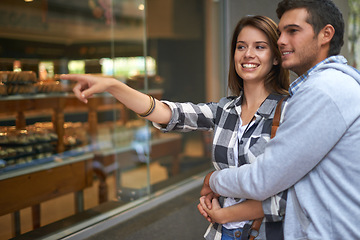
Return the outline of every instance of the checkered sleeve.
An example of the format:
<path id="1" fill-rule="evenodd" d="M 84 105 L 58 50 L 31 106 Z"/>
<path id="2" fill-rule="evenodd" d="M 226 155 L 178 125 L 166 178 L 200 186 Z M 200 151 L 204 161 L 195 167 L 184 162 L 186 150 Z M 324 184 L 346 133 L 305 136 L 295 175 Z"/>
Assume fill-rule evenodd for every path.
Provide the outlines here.
<path id="1" fill-rule="evenodd" d="M 270 222 L 274 222 L 281 221 L 284 219 L 286 206 L 287 194 L 287 190 L 284 191 L 279 193 L 278 194 L 267 199 L 262 202 L 262 205 L 265 217 L 265 221 Z"/>
<path id="2" fill-rule="evenodd" d="M 217 103 L 206 103 L 194 104 L 189 102 L 185 103 L 178 103 L 167 101 L 161 101 L 169 106 L 172 112 L 172 116 L 170 122 L 165 126 L 153 123 L 154 126 L 164 132 L 174 131 L 188 132 L 190 131 L 201 130 L 205 131 L 214 129 L 214 124 L 215 114 L 217 107 Z"/>

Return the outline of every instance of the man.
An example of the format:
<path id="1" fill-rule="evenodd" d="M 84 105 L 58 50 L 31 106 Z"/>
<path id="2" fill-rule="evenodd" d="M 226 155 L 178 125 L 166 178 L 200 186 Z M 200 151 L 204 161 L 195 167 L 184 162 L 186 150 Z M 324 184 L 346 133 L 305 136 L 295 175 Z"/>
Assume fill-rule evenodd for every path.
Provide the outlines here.
<path id="1" fill-rule="evenodd" d="M 209 196 L 207 204 L 214 193 L 224 196 L 263 200 L 289 187 L 285 219 L 284 234 L 286 239 L 360 239 L 359 223 L 360 217 L 360 76 L 357 71 L 346 65 L 346 59 L 338 55 L 343 44 L 344 22 L 341 13 L 331 0 L 282 0 L 278 6 L 277 13 L 280 20 L 279 25 L 280 36 L 278 44 L 282 54 L 283 66 L 295 72 L 300 77 L 292 83 L 290 90 L 291 97 L 288 101 L 283 122 L 280 126 L 275 137 L 269 142 L 263 155 L 253 163 L 237 168 L 216 171 L 206 176 L 201 194 Z"/>

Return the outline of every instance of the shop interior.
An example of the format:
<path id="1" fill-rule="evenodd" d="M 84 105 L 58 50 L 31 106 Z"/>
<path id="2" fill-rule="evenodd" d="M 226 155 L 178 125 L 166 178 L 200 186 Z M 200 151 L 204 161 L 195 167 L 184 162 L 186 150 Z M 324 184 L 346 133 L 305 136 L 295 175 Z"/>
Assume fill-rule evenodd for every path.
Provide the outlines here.
<path id="1" fill-rule="evenodd" d="M 0 5 L 0 123 L 0 187 L 2 191 L 0 199 L 0 239 L 33 236 L 40 233 L 62 231 L 65 227 L 119 207 L 125 208 L 130 203 L 140 199 L 200 172 L 211 169 L 210 152 L 211 133 L 163 133 L 125 107 L 110 95 L 106 93 L 93 96 L 86 105 L 77 100 L 72 92 L 74 83 L 62 80 L 60 74 L 69 73 L 92 74 L 113 77 L 140 91 L 150 94 L 161 100 L 205 102 L 205 50 L 204 1 L 196 0 L 177 1 L 85 0 L 77 1 L 55 0 L 11 1 L 3 0 Z"/>
<path id="2" fill-rule="evenodd" d="M 115 78 L 138 90 L 160 99 L 183 102 L 188 101 L 196 103 L 214 101 L 228 94 L 226 89 L 228 50 L 232 29 L 240 17 L 249 14 L 263 14 L 275 19 L 276 2 L 265 0 L 244 1 L 234 0 L 225 1 L 213 0 L 82 0 L 77 1 L 59 0 L 1 0 L 0 7 L 0 188 L 0 239 L 38 239 L 55 234 L 70 235 L 73 228 L 79 231 L 88 227 L 85 223 L 95 224 L 113 213 L 120 214 L 159 197 L 158 193 L 195 176 L 212 170 L 211 157 L 211 142 L 212 136 L 210 132 L 166 133 L 161 132 L 129 110 L 107 93 L 94 95 L 86 105 L 76 99 L 72 91 L 74 83 L 62 80 L 60 74 L 69 73 L 92 74 Z M 343 11 L 348 27 L 342 54 L 349 59 L 349 63 L 356 67 L 359 60 L 359 0 L 344 1 L 333 0 Z"/>

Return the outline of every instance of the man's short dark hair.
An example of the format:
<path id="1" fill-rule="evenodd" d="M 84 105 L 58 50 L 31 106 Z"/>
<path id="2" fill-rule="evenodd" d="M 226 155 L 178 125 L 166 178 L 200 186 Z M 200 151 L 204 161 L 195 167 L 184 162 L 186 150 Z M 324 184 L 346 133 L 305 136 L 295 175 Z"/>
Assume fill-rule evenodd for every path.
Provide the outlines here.
<path id="1" fill-rule="evenodd" d="M 307 21 L 313 28 L 316 35 L 328 24 L 330 24 L 335 28 L 335 33 L 330 43 L 330 47 L 329 51 L 328 56 L 338 55 L 344 43 L 344 20 L 341 12 L 335 4 L 330 0 L 284 0 L 279 3 L 276 11 L 279 20 L 285 12 L 294 9 L 301 8 L 305 8 L 309 15 Z"/>

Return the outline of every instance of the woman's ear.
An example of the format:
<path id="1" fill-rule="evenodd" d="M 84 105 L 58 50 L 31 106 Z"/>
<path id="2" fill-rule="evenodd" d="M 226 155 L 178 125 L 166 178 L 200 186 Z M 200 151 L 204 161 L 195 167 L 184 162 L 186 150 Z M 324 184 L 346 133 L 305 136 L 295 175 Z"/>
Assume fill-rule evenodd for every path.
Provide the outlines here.
<path id="1" fill-rule="evenodd" d="M 273 65 L 278 65 L 279 63 L 278 59 L 276 58 L 274 58 L 273 61 Z"/>

